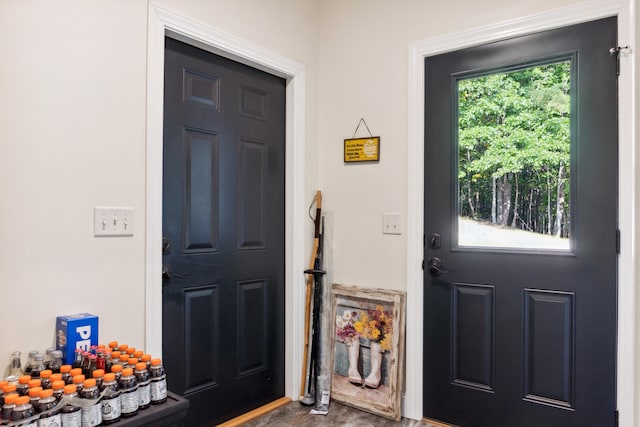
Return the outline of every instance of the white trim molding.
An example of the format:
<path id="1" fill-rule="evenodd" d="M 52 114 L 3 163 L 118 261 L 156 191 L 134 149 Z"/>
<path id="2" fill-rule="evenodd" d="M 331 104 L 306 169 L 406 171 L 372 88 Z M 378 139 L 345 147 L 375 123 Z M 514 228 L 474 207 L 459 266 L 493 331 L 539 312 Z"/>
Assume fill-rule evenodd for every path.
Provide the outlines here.
<path id="1" fill-rule="evenodd" d="M 409 45 L 408 144 L 407 261 L 407 330 L 406 369 L 407 373 L 404 417 L 422 419 L 423 393 L 423 279 L 421 266 L 423 258 L 424 176 L 424 58 L 446 52 L 540 31 L 611 16 L 618 16 L 618 42 L 620 46 L 633 46 L 635 35 L 633 0 L 593 0 L 543 13 L 416 42 Z M 636 343 L 635 261 L 636 227 L 635 117 L 634 56 L 632 51 L 621 58 L 619 86 L 619 226 L 622 237 L 618 268 L 618 326 L 617 405 L 620 415 L 620 426 L 635 426 L 636 370 L 635 365 Z"/>
<path id="2" fill-rule="evenodd" d="M 285 248 L 285 335 L 285 395 L 295 400 L 298 398 L 298 385 L 301 381 L 299 368 L 302 362 L 303 334 L 302 326 L 304 315 L 304 288 L 294 283 L 305 267 L 304 254 L 304 229 L 306 208 L 304 200 L 305 118 L 305 66 L 273 52 L 220 31 L 150 1 L 148 11 L 147 91 L 146 151 L 147 171 L 146 190 L 147 194 L 146 209 L 145 348 L 149 353 L 162 355 L 162 282 L 161 278 L 162 202 L 163 101 L 164 78 L 164 40 L 167 35 L 198 47 L 286 79 L 286 121 Z"/>

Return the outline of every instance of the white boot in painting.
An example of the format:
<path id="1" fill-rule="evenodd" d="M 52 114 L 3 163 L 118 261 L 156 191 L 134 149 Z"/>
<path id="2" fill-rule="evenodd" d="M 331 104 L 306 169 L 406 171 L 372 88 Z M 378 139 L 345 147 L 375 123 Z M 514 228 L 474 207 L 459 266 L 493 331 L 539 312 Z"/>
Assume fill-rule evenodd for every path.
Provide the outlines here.
<path id="1" fill-rule="evenodd" d="M 371 364 L 370 372 L 364 382 L 365 386 L 375 389 L 379 387 L 380 382 L 381 378 L 381 368 L 382 356 L 380 344 L 376 342 L 370 342 L 370 366 Z"/>
<path id="2" fill-rule="evenodd" d="M 355 339 L 347 344 L 349 364 L 348 374 L 349 382 L 358 385 L 362 385 L 362 378 L 358 370 L 358 364 L 360 344 L 358 339 Z"/>

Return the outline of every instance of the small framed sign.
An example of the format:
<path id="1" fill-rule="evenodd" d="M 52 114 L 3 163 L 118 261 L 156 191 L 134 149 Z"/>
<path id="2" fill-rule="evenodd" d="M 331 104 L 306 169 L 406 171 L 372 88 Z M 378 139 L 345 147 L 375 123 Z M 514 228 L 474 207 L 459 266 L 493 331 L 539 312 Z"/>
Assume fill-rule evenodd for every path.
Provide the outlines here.
<path id="1" fill-rule="evenodd" d="M 372 162 L 379 161 L 380 157 L 380 136 L 370 136 L 370 137 L 346 139 L 344 141 L 344 163 L 359 162 Z"/>

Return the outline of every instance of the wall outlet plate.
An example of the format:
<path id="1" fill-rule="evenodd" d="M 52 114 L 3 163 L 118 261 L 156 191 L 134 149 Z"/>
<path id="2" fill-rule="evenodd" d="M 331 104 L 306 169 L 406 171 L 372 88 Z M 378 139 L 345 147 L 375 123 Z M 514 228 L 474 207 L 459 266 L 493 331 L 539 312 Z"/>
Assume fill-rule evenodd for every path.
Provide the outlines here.
<path id="1" fill-rule="evenodd" d="M 133 208 L 123 207 L 94 207 L 94 237 L 111 236 L 133 236 L 134 226 L 134 212 Z"/>

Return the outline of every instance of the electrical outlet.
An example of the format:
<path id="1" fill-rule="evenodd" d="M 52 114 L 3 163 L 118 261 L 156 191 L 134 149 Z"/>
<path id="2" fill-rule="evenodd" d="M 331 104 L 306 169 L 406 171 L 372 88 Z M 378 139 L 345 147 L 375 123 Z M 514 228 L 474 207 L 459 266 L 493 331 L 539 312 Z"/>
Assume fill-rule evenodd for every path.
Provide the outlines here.
<path id="1" fill-rule="evenodd" d="M 402 235 L 402 215 L 399 213 L 383 213 L 383 234 Z"/>
<path id="2" fill-rule="evenodd" d="M 94 207 L 94 236 L 133 236 L 134 226 L 134 221 L 133 208 L 98 207 Z"/>

